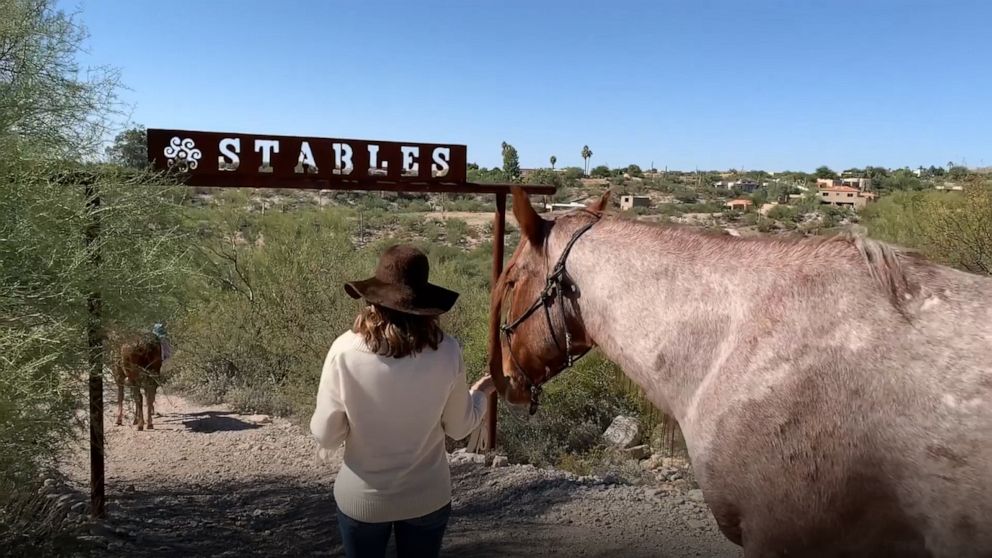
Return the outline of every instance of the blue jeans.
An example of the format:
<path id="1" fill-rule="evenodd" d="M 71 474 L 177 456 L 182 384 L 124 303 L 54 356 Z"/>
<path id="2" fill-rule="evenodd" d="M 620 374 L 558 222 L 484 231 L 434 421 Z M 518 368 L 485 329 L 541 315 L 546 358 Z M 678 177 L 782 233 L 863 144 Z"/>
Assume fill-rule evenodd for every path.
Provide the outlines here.
<path id="1" fill-rule="evenodd" d="M 383 558 L 391 533 L 395 529 L 397 554 L 398 558 L 435 558 L 439 555 L 443 536 L 451 513 L 451 504 L 449 503 L 438 510 L 417 518 L 393 522 L 371 523 L 361 522 L 346 515 L 338 507 L 337 516 L 346 558 Z"/>

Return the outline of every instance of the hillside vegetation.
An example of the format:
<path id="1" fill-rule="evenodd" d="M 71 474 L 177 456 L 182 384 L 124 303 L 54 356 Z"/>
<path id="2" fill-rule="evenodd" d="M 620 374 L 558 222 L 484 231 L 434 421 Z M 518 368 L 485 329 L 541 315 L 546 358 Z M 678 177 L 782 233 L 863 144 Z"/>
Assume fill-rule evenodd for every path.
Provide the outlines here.
<path id="1" fill-rule="evenodd" d="M 298 208 L 291 211 L 252 211 L 243 195 L 222 193 L 207 207 L 188 209 L 185 227 L 197 237 L 199 274 L 187 292 L 184 310 L 172 326 L 177 348 L 174 384 L 207 400 L 232 402 L 239 410 L 292 415 L 305 420 L 312 410 L 321 363 L 333 339 L 350 327 L 360 303 L 344 296 L 343 282 L 372 275 L 379 254 L 388 243 L 414 241 L 430 256 L 433 280 L 462 294 L 453 311 L 443 317 L 443 326 L 462 343 L 468 373 L 473 380 L 485 372 L 492 243 L 488 239 L 468 242 L 488 226 L 472 227 L 457 219 L 436 221 L 374 209 L 360 211 L 338 207 Z M 635 391 L 619 379 L 620 373 L 612 364 L 592 356 L 549 387 L 541 414 L 527 419 L 525 410 L 501 407 L 500 443 L 513 460 L 541 464 L 558 463 L 568 454 L 598 448 L 600 434 L 617 414 L 637 414 L 642 407 Z"/>

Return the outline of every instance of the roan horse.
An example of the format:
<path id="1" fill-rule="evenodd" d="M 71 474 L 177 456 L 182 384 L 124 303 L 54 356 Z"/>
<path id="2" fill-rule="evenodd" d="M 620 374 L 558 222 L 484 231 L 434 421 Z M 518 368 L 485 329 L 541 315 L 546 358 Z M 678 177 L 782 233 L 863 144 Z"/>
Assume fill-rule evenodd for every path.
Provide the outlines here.
<path id="1" fill-rule="evenodd" d="M 120 426 L 123 422 L 124 385 L 130 386 L 135 407 L 134 423 L 141 431 L 146 427 L 153 430 L 154 405 L 157 389 L 162 382 L 161 370 L 162 362 L 170 357 L 171 350 L 164 327 L 156 323 L 151 332 L 132 337 L 119 343 L 112 366 L 112 372 L 117 388 L 117 402 L 118 412 L 115 425 Z M 147 423 L 143 414 L 144 410 L 143 400 L 147 401 Z M 146 397 L 142 397 L 142 389 Z"/>
<path id="2" fill-rule="evenodd" d="M 745 557 L 809 556 L 992 557 L 992 279 L 942 267 L 884 244 L 850 235 L 827 239 L 738 238 L 603 216 L 609 193 L 589 207 L 548 221 L 538 216 L 521 189 L 513 192 L 513 208 L 523 239 L 493 290 L 490 325 L 494 334 L 490 341 L 490 372 L 499 391 L 509 402 L 537 404 L 541 385 L 594 345 L 621 367 L 655 405 L 674 416 L 682 428 L 699 485 L 723 534 L 744 548 Z"/>

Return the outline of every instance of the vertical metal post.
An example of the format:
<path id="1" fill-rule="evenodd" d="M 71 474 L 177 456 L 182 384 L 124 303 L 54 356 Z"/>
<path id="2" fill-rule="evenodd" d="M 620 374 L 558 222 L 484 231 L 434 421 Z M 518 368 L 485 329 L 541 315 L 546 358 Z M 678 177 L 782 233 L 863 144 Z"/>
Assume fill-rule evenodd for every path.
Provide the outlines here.
<path id="1" fill-rule="evenodd" d="M 506 193 L 496 193 L 496 209 L 493 226 L 493 253 L 492 286 L 494 288 L 503 268 L 506 213 Z M 490 449 L 496 449 L 498 395 L 494 394 L 490 396 L 488 422 L 487 426 L 490 443 Z M 495 335 L 499 332 L 490 332 L 490 335 Z"/>
<path id="2" fill-rule="evenodd" d="M 85 230 L 85 245 L 89 254 L 90 269 L 94 277 L 94 282 L 87 298 L 88 312 L 87 340 L 88 346 L 89 379 L 88 383 L 89 393 L 90 465 L 91 473 L 90 515 L 94 518 L 103 518 L 105 514 L 104 419 L 103 388 L 103 349 L 104 335 L 102 325 L 102 302 L 97 282 L 100 265 L 100 257 L 98 241 L 100 232 L 99 212 L 100 197 L 91 177 L 85 177 L 85 187 L 86 203 L 90 221 Z"/>

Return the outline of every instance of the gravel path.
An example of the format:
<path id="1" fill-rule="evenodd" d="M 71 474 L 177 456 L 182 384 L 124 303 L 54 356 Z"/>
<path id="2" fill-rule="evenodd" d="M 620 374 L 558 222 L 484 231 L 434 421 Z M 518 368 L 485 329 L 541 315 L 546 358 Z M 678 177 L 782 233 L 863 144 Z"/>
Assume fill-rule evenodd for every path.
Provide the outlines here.
<path id="1" fill-rule="evenodd" d="M 163 557 L 168 556 L 341 556 L 331 491 L 337 464 L 317 461 L 315 444 L 294 425 L 282 419 L 234 414 L 222 406 L 200 406 L 176 396 L 159 397 L 156 430 L 139 432 L 131 426 L 115 427 L 108 412 L 107 463 L 108 522 L 88 526 L 93 547 L 85 556 Z M 452 463 L 455 507 L 442 554 L 451 557 L 575 556 L 672 557 L 690 556 L 739 557 L 742 552 L 719 533 L 707 509 L 689 493 L 664 486 L 647 487 L 610 484 L 600 480 L 526 466 L 489 467 L 461 456 Z M 78 487 L 87 486 L 86 452 L 82 452 L 66 472 Z"/>

